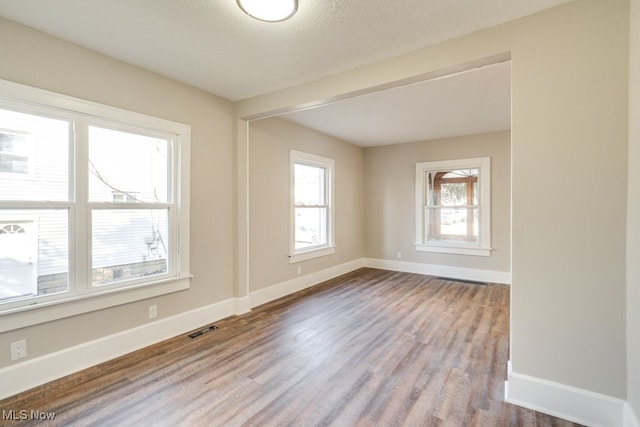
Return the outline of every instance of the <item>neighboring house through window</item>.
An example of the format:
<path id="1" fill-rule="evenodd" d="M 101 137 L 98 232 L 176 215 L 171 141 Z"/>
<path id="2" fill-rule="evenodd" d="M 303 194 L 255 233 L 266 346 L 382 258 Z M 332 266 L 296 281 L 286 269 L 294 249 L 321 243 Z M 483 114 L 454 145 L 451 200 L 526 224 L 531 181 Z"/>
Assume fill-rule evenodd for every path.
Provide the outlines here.
<path id="1" fill-rule="evenodd" d="M 86 306 L 109 306 L 183 289 L 189 287 L 188 234 L 189 206 L 188 187 L 189 127 L 176 123 L 6 82 L 0 81 L 0 243 L 0 313 L 30 309 L 45 303 L 50 304 L 125 290 L 121 297 L 105 299 L 104 305 L 92 303 Z"/>
<path id="2" fill-rule="evenodd" d="M 333 178 L 334 160 L 298 151 L 290 150 L 291 213 L 290 262 L 295 262 L 335 253 L 333 227 Z"/>
<path id="3" fill-rule="evenodd" d="M 33 161 L 33 141 L 29 133 L 3 129 L 0 128 L 0 174 L 30 174 L 32 170 L 31 166 Z"/>
<path id="4" fill-rule="evenodd" d="M 489 256 L 491 251 L 490 236 L 490 159 L 485 157 L 468 159 L 444 161 L 422 162 L 416 164 L 416 249 L 420 251 L 485 256 Z"/>

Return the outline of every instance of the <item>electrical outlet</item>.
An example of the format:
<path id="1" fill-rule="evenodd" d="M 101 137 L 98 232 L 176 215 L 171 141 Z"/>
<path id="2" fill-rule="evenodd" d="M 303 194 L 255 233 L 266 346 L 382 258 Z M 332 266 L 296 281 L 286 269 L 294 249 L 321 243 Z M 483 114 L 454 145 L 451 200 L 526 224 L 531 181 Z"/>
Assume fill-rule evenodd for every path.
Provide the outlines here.
<path id="1" fill-rule="evenodd" d="M 302 268 L 303 267 L 299 266 L 297 268 L 297 273 L 299 276 L 302 272 Z"/>
<path id="2" fill-rule="evenodd" d="M 149 315 L 149 319 L 153 319 L 157 317 L 158 313 L 157 305 L 150 305 L 148 309 Z"/>
<path id="3" fill-rule="evenodd" d="M 13 361 L 27 357 L 27 346 L 26 339 L 10 343 L 11 353 L 11 360 Z"/>
<path id="4" fill-rule="evenodd" d="M 403 252 L 399 251 L 397 253 L 397 259 L 402 259 L 402 253 Z"/>

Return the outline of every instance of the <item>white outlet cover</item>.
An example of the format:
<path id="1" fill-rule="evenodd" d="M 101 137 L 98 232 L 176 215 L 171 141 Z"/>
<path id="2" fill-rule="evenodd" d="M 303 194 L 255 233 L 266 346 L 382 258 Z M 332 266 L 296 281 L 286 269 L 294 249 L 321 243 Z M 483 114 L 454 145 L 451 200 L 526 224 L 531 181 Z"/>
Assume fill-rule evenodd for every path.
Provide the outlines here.
<path id="1" fill-rule="evenodd" d="M 26 340 L 22 340 L 14 342 L 10 344 L 11 352 L 11 360 L 18 360 L 26 357 L 27 355 L 27 345 Z"/>

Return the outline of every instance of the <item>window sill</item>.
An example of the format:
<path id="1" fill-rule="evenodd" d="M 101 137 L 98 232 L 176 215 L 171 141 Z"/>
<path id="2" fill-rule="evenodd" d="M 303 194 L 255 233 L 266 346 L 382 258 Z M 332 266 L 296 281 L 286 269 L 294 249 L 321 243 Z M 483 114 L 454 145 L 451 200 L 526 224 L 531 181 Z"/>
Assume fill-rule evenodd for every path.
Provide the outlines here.
<path id="1" fill-rule="evenodd" d="M 330 255 L 335 253 L 335 246 L 327 246 L 325 247 L 317 248 L 304 251 L 300 251 L 293 254 L 289 256 L 289 263 L 291 264 L 320 257 Z"/>
<path id="2" fill-rule="evenodd" d="M 475 246 L 454 245 L 442 244 L 431 244 L 417 243 L 415 246 L 416 250 L 420 252 L 427 252 L 449 254 L 480 256 L 486 257 L 491 256 L 492 248 Z"/>
<path id="3" fill-rule="evenodd" d="M 119 288 L 65 298 L 60 298 L 6 310 L 0 313 L 1 320 L 0 333 L 46 322 L 78 315 L 133 302 L 179 291 L 190 288 L 190 276 L 181 276 L 154 282 L 150 282 L 136 287 L 126 288 Z"/>

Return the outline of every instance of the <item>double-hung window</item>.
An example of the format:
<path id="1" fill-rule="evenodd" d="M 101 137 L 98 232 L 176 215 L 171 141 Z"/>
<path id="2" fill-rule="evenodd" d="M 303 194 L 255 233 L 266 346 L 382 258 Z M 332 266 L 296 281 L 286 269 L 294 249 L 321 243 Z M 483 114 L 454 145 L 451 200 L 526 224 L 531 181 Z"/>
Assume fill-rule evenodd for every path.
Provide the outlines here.
<path id="1" fill-rule="evenodd" d="M 485 256 L 490 256 L 490 159 L 486 157 L 459 160 L 422 162 L 416 164 L 416 249 L 420 251 Z"/>
<path id="2" fill-rule="evenodd" d="M 335 253 L 333 229 L 333 178 L 334 160 L 298 151 L 291 150 L 290 155 L 291 209 L 290 262 L 295 262 Z"/>
<path id="3" fill-rule="evenodd" d="M 174 257 L 170 256 L 169 224 L 172 213 L 172 154 L 173 136 L 156 133 L 110 128 L 108 123 L 88 126 L 88 204 L 91 222 L 91 252 L 92 286 L 105 286 L 127 281 L 135 281 L 154 276 L 162 277 L 171 270 L 170 265 Z"/>
<path id="4" fill-rule="evenodd" d="M 189 286 L 188 238 L 189 198 L 188 190 L 189 130 L 188 126 L 7 82 L 0 80 L 0 314 L 108 294 L 120 295 L 88 304 L 86 309 L 75 307 L 73 314 L 184 289 Z M 62 310 L 55 317 L 65 317 Z"/>

